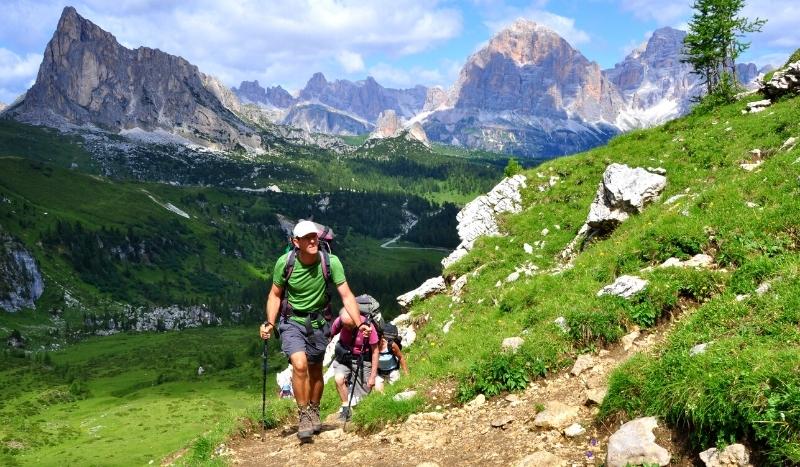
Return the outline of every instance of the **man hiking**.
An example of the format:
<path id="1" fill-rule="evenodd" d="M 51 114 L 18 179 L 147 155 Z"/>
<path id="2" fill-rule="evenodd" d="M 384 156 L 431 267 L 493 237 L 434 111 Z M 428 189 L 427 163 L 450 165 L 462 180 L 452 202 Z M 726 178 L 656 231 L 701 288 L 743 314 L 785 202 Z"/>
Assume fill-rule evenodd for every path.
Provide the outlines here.
<path id="1" fill-rule="evenodd" d="M 298 406 L 299 422 L 297 435 L 304 443 L 321 430 L 319 409 L 324 386 L 322 363 L 328 341 L 326 334 L 329 328 L 327 320 L 331 318 L 326 276 L 335 284 L 347 313 L 354 319 L 360 319 L 359 308 L 347 283 L 342 265 L 336 256 L 320 250 L 317 225 L 309 221 L 299 221 L 293 230 L 292 243 L 295 249 L 283 255 L 277 260 L 274 268 L 271 289 L 268 294 L 266 308 L 267 321 L 260 326 L 261 339 L 269 339 L 277 324 L 280 335 L 282 352 L 287 356 L 292 367 L 292 388 Z M 286 278 L 287 261 L 295 260 Z M 363 325 L 358 328 L 365 333 L 369 332 L 370 326 Z"/>

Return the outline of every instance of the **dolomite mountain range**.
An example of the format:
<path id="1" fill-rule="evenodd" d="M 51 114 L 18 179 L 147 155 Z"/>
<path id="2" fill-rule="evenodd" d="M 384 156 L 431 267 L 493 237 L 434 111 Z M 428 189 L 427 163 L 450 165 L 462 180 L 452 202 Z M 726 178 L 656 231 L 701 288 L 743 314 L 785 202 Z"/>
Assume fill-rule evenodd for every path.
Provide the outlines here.
<path id="1" fill-rule="evenodd" d="M 66 7 L 48 44 L 34 86 L 2 111 L 2 117 L 60 128 L 90 126 L 125 135 L 157 132 L 178 137 L 180 141 L 220 150 L 245 149 L 249 152 L 263 152 L 273 134 L 287 134 L 275 126 L 292 127 L 306 134 L 394 136 L 404 128 L 416 139 L 540 158 L 556 157 L 594 147 L 623 131 L 658 124 L 686 113 L 702 87 L 689 65 L 680 61 L 684 31 L 664 27 L 612 69 L 602 70 L 552 30 L 522 18 L 495 35 L 486 46 L 468 58 L 451 89 L 417 86 L 407 89 L 385 88 L 371 77 L 361 81 L 329 80 L 321 73 L 315 73 L 295 96 L 279 86 L 263 88 L 258 81 L 245 81 L 231 89 L 182 58 L 146 46 L 131 50 L 120 45 L 112 34 L 80 16 L 74 8 Z M 737 79 L 751 84 L 760 72 L 754 64 L 737 66 Z M 314 138 L 303 137 L 298 140 L 313 144 Z"/>

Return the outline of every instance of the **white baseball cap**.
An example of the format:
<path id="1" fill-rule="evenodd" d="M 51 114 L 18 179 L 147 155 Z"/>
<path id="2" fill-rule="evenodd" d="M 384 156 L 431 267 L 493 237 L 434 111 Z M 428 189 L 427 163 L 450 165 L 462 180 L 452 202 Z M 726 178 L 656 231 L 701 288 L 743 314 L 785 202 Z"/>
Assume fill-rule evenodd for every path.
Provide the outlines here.
<path id="1" fill-rule="evenodd" d="M 293 230 L 294 237 L 300 238 L 312 233 L 318 234 L 319 232 L 316 225 L 312 222 L 307 220 L 302 220 L 296 224 Z"/>

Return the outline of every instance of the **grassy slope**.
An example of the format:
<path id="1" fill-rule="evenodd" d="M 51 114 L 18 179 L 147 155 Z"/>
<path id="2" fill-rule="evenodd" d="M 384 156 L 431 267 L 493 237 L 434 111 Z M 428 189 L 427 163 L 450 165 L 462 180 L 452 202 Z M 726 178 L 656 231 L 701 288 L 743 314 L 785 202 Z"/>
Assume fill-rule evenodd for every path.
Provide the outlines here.
<path id="1" fill-rule="evenodd" d="M 7 355 L 1 356 L 0 385 L 0 439 L 4 440 L 0 452 L 0 463 L 32 465 L 117 465 L 146 464 L 153 459 L 157 460 L 186 445 L 188 441 L 203 433 L 210 434 L 217 425 L 233 426 L 236 416 L 260 415 L 261 374 L 259 341 L 253 329 L 247 328 L 204 329 L 156 334 L 121 335 L 90 339 L 51 355 L 51 360 L 32 364 L 26 359 Z M 285 359 L 273 349 L 267 386 L 271 398 L 277 390 L 273 371 L 285 368 Z M 196 372 L 200 364 L 207 371 L 200 377 Z"/>
<path id="2" fill-rule="evenodd" d="M 616 138 L 606 146 L 578 155 L 551 161 L 527 172 L 529 185 L 523 194 L 525 210 L 503 220 L 508 236 L 481 239 L 470 254 L 445 273 L 454 277 L 472 271 L 462 304 L 440 295 L 413 307 L 413 313 L 427 320 L 409 354 L 413 375 L 391 388 L 388 395 L 369 397 L 356 417 L 356 422 L 370 428 L 416 409 L 396 407 L 388 396 L 404 389 L 431 387 L 436 381 L 458 379 L 462 401 L 479 392 L 490 394 L 524 387 L 528 379 L 546 374 L 569 364 L 577 354 L 616 341 L 635 323 L 646 327 L 684 308 L 697 308 L 689 318 L 680 322 L 659 358 L 635 360 L 616 374 L 603 414 L 658 415 L 677 427 L 693 432 L 699 446 L 706 447 L 718 441 L 746 440 L 776 459 L 800 462 L 798 391 L 800 387 L 800 317 L 797 313 L 800 285 L 797 278 L 800 206 L 797 202 L 800 150 L 779 151 L 786 138 L 800 136 L 800 107 L 798 98 L 779 102 L 761 114 L 741 115 L 743 101 L 717 110 L 713 114 L 686 117 L 652 130 L 638 131 Z M 667 169 L 668 186 L 660 200 L 623 224 L 608 238 L 591 243 L 577 258 L 574 268 L 559 275 L 540 274 L 498 287 L 494 285 L 528 260 L 544 270 L 556 265 L 556 257 L 583 223 L 605 167 L 612 162 Z M 651 281 L 647 290 L 630 301 L 596 296 L 596 292 L 622 274 L 637 274 Z M 642 274 L 639 270 L 675 256 L 684 259 L 702 251 L 713 255 L 721 268 L 717 270 L 664 269 Z M 523 334 L 526 343 L 515 357 L 496 353 L 502 338 Z M 757 172 L 746 172 L 738 166 L 755 147 L 768 154 L 768 159 Z M 734 294 L 751 293 L 766 278 L 776 281 L 771 293 L 737 303 Z M 687 348 L 702 342 L 712 342 L 707 353 L 690 360 Z M 544 246 L 529 256 L 523 252 L 522 244 L 544 241 Z M 571 331 L 563 334 L 552 320 L 565 316 Z M 550 190 L 537 190 L 553 174 L 561 181 Z M 668 206 L 663 202 L 675 194 L 689 195 Z M 455 317 L 450 333 L 442 334 L 442 326 Z"/>

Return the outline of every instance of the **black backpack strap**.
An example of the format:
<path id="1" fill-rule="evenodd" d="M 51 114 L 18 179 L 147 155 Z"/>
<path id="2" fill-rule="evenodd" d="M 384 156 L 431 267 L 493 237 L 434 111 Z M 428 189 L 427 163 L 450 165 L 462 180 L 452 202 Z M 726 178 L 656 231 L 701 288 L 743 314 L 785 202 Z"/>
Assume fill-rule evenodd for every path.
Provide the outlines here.
<path id="1" fill-rule="evenodd" d="M 319 252 L 321 261 L 323 276 L 326 282 L 331 281 L 330 258 L 330 253 L 323 249 L 320 249 Z"/>

